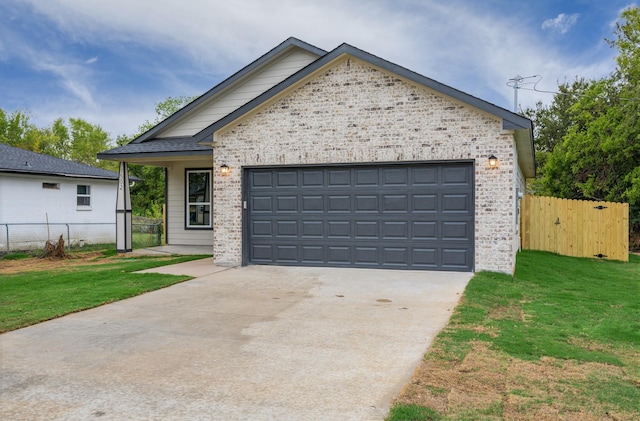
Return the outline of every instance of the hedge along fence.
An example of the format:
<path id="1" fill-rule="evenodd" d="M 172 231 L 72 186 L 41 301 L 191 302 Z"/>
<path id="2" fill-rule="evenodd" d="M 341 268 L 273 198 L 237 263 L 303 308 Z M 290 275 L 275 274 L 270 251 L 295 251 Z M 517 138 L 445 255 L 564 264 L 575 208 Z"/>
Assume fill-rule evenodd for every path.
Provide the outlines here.
<path id="1" fill-rule="evenodd" d="M 563 255 L 578 257 L 594 257 L 614 260 L 629 261 L 629 205 L 625 203 L 601 202 L 563 199 L 528 195 L 523 197 L 521 205 L 521 245 L 523 249 L 551 251 Z"/>

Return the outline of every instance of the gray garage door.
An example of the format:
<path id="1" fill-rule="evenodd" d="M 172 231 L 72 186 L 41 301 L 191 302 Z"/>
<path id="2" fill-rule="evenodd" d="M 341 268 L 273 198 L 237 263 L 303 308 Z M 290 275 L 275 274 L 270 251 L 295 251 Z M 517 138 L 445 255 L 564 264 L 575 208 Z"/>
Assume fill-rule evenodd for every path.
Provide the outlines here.
<path id="1" fill-rule="evenodd" d="M 473 197 L 473 168 L 472 163 L 430 164 L 249 169 L 245 174 L 246 204 L 245 263 L 253 264 L 354 267 L 469 271 L 473 269 L 474 208 Z"/>

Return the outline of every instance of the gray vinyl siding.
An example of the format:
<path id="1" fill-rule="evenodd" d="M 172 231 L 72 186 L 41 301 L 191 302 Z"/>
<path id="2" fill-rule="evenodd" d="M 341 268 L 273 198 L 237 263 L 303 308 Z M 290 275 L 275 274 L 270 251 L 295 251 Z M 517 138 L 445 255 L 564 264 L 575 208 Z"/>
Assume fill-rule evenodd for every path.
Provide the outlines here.
<path id="1" fill-rule="evenodd" d="M 212 158 L 204 160 L 192 161 L 174 162 L 167 172 L 167 194 L 168 198 L 167 203 L 167 210 L 168 240 L 170 245 L 213 245 L 213 231 L 209 230 L 185 229 L 185 170 L 193 168 L 196 169 L 211 168 L 212 164 Z"/>
<path id="2" fill-rule="evenodd" d="M 296 49 L 276 62 L 272 64 L 250 77 L 247 81 L 231 90 L 218 96 L 172 127 L 158 134 L 157 137 L 177 137 L 194 135 L 214 122 L 227 115 L 288 77 L 317 59 L 317 56 L 305 51 Z"/>

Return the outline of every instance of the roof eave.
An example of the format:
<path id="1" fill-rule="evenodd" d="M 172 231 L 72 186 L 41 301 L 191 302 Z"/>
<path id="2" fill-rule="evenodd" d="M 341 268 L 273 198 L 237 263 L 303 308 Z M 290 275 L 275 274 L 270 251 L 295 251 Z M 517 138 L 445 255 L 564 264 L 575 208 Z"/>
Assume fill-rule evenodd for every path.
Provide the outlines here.
<path id="1" fill-rule="evenodd" d="M 118 180 L 117 174 L 116 176 L 105 176 L 89 175 L 73 174 L 53 172 L 35 171 L 27 171 L 8 169 L 0 169 L 0 173 L 6 173 L 23 175 L 46 176 L 72 178 L 100 179 L 105 180 Z"/>
<path id="2" fill-rule="evenodd" d="M 98 159 L 113 161 L 126 161 L 134 159 L 147 158 L 152 159 L 159 158 L 182 157 L 195 156 L 193 157 L 207 156 L 211 156 L 213 149 L 207 149 L 209 150 L 191 151 L 181 151 L 149 152 L 123 153 L 114 154 L 104 153 L 97 154 Z"/>

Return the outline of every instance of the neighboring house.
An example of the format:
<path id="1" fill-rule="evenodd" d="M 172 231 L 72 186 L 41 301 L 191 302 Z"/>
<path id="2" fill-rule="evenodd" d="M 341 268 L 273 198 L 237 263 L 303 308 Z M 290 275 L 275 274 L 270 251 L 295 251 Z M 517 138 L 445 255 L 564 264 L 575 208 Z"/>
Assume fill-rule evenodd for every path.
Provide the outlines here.
<path id="1" fill-rule="evenodd" d="M 166 167 L 167 177 L 167 244 L 212 245 L 216 265 L 265 264 L 472 271 L 485 270 L 513 272 L 519 242 L 519 193 L 525 190 L 525 177 L 535 176 L 532 122 L 528 119 L 346 44 L 327 52 L 291 37 L 127 145 L 99 154 L 99 158 Z M 489 165 L 489 157 L 498 157 L 496 166 Z"/>
<path id="2" fill-rule="evenodd" d="M 0 143 L 0 251 L 35 248 L 42 248 L 47 239 L 56 240 L 62 233 L 65 242 L 80 243 L 115 243 L 115 204 L 118 181 L 118 173 L 9 146 Z M 50 225 L 47 229 L 47 218 Z"/>

